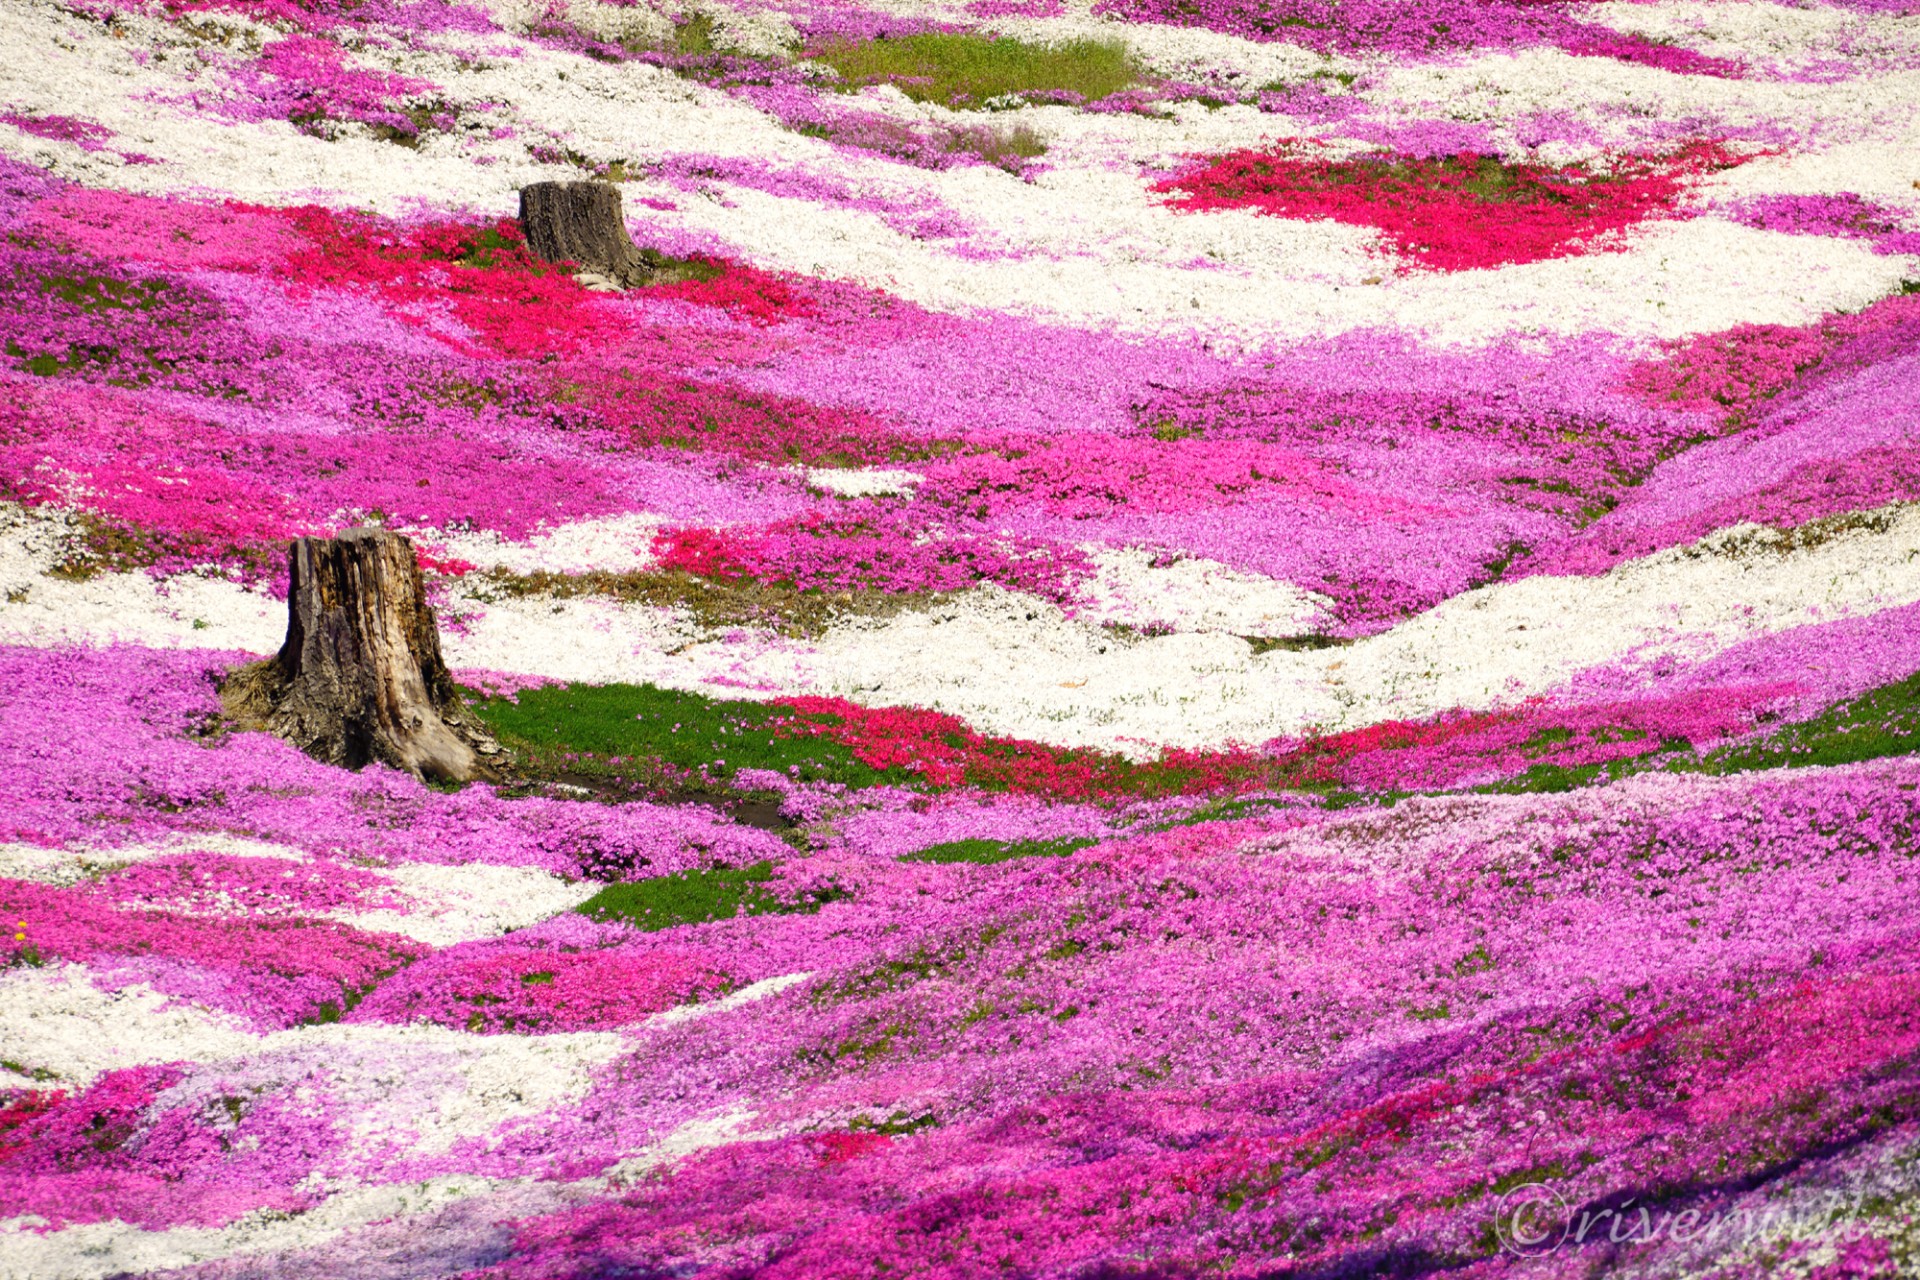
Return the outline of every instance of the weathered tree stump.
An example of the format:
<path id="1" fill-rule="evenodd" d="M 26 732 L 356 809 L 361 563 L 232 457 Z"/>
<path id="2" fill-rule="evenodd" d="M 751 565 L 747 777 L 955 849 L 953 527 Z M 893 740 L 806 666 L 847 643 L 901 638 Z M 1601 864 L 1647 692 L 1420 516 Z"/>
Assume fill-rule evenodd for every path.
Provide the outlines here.
<path id="1" fill-rule="evenodd" d="M 221 688 L 222 706 L 241 728 L 270 730 L 321 761 L 357 769 L 375 759 L 432 781 L 458 782 L 497 777 L 506 753 L 462 708 L 440 651 L 436 619 L 425 599 L 423 578 L 409 539 L 381 528 L 358 528 L 332 539 L 300 538 L 291 544 L 288 630 L 276 657 L 232 672 Z"/>
<path id="2" fill-rule="evenodd" d="M 519 218 L 530 249 L 542 259 L 553 262 L 570 261 L 626 287 L 645 283 L 652 274 L 626 229 L 621 191 L 613 184 L 591 181 L 533 183 L 520 190 Z"/>

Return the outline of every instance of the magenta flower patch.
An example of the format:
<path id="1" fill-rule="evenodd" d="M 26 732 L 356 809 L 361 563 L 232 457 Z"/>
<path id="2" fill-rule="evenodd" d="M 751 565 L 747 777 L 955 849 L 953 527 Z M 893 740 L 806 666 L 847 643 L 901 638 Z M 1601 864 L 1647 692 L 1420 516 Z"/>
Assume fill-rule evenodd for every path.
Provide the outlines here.
<path id="1" fill-rule="evenodd" d="M 9 8 L 0 190 L 0 1273 L 28 1275 L 837 1278 L 1394 1277 L 1879 1280 L 1913 1271 L 1920 1052 L 1920 186 L 1913 0 L 1703 6 L 1522 0 L 1121 0 L 862 5 L 455 4 L 434 0 L 92 0 Z M 406 536 L 451 687 L 429 691 L 488 765 L 466 784 L 326 763 L 248 693 L 289 638 L 289 543 L 372 525 Z M 373 578 L 331 582 L 300 636 L 354 662 Z M 591 225 L 523 225 L 546 183 L 596 182 Z M 359 690 L 391 710 L 412 695 L 406 674 Z"/>

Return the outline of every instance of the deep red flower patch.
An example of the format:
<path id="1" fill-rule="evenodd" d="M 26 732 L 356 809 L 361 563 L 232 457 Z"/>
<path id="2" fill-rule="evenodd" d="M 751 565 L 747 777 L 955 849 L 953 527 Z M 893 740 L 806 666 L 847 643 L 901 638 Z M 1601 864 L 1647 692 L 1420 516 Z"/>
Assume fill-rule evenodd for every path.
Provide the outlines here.
<path id="1" fill-rule="evenodd" d="M 356 286 L 377 289 L 402 319 L 427 329 L 444 329 L 435 322 L 447 312 L 479 340 L 471 354 L 496 354 L 521 359 L 609 348 L 630 336 L 633 320 L 612 299 L 623 295 L 598 295 L 584 288 L 565 269 L 533 256 L 515 219 L 486 224 L 451 221 L 413 226 L 315 206 L 284 211 L 309 247 L 288 254 L 281 271 L 298 284 L 314 287 Z M 719 258 L 699 257 L 702 278 L 650 287 L 625 297 L 672 299 L 712 307 L 760 325 L 814 314 L 811 299 L 778 276 Z"/>
<path id="2" fill-rule="evenodd" d="M 305 206 L 284 213 L 309 246 L 286 257 L 281 270 L 297 287 L 365 287 L 377 290 L 406 322 L 445 333 L 441 318 L 449 313 L 477 339 L 469 353 L 525 358 L 612 343 L 626 335 L 622 319 L 569 276 L 532 256 L 515 221 L 503 219 L 491 226 L 441 222 L 412 228 L 362 215 Z"/>
<path id="3" fill-rule="evenodd" d="M 774 274 L 746 265 L 700 254 L 691 260 L 702 268 L 702 278 L 647 286 L 646 297 L 671 298 L 723 309 L 756 323 L 771 325 L 785 320 L 811 317 L 818 311 L 811 298 L 791 283 Z"/>
<path id="4" fill-rule="evenodd" d="M 1246 790 L 1270 780 L 1271 763 L 1259 753 L 1237 747 L 1218 751 L 1167 750 L 1154 762 L 1143 764 L 1100 750 L 1057 748 L 1026 740 L 982 735 L 954 715 L 912 708 L 868 708 L 837 698 L 807 696 L 776 699 L 801 715 L 779 727 L 783 736 L 819 736 L 851 748 L 856 758 L 878 771 L 902 769 L 937 788 L 968 785 L 989 790 L 1082 799 L 1138 794 L 1153 795 L 1201 794 L 1223 790 Z"/>
<path id="5" fill-rule="evenodd" d="M 1390 721 L 1339 733 L 1275 740 L 1257 748 L 1165 749 L 1152 761 L 1136 762 L 1103 750 L 1058 748 L 1020 739 L 985 736 L 950 714 L 912 708 L 868 708 L 838 698 L 796 697 L 776 700 L 801 714 L 776 728 L 779 735 L 822 737 L 850 748 L 856 759 L 879 771 L 902 770 L 936 789 L 961 786 L 1078 800 L 1133 796 L 1236 794 L 1268 789 L 1389 791 L 1458 786 L 1515 777 L 1536 766 L 1572 770 L 1723 741 L 1751 729 L 1755 712 L 1795 691 L 1789 683 L 1768 684 L 1558 708 L 1542 699 L 1491 712 L 1459 712 L 1424 721 Z"/>
<path id="6" fill-rule="evenodd" d="M 1739 165 L 1747 158 L 1705 140 L 1659 154 L 1618 156 L 1605 166 L 1510 163 L 1469 152 L 1438 159 L 1381 152 L 1335 160 L 1313 142 L 1290 142 L 1273 149 L 1235 151 L 1154 186 L 1155 193 L 1175 195 L 1171 207 L 1188 212 L 1248 208 L 1278 217 L 1332 221 L 1379 229 L 1408 268 L 1459 271 L 1570 256 L 1608 246 L 1606 238 L 1657 215 L 1674 213 L 1693 178 Z"/>

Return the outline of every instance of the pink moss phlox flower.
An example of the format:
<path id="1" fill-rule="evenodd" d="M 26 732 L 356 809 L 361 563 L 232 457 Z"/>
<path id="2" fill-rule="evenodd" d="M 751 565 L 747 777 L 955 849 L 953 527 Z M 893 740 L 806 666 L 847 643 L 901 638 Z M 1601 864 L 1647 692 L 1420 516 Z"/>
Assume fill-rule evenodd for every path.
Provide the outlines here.
<path id="1" fill-rule="evenodd" d="M 1579 57 L 1604 57 L 1684 75 L 1698 75 L 1727 79 L 1739 79 L 1745 75 L 1745 67 L 1737 61 L 1711 56 L 1673 45 L 1596 26 L 1561 37 L 1561 45 L 1568 52 Z"/>
<path id="2" fill-rule="evenodd" d="M 86 963 L 110 986 L 141 980 L 168 994 L 235 1011 L 263 1030 L 278 1029 L 312 1017 L 428 949 L 405 938 L 362 931 L 336 922 L 299 917 L 207 916 L 113 902 L 118 894 L 0 880 L 0 911 L 33 920 L 30 943 L 0 942 L 0 954 L 19 954 L 28 945 L 38 957 Z"/>
<path id="3" fill-rule="evenodd" d="M 115 136 L 112 130 L 96 123 L 62 115 L 47 115 L 9 111 L 0 113 L 0 124 L 10 125 L 32 136 L 71 143 L 90 153 L 106 150 L 106 140 Z"/>
<path id="4" fill-rule="evenodd" d="M 1875 898 L 1905 875 L 1896 833 L 1912 818 L 1913 768 L 1901 761 L 1794 778 L 1654 779 L 1564 797 L 1444 798 L 1274 823 L 1216 823 L 1107 843 L 1066 858 L 1006 864 L 945 909 L 943 928 L 858 959 L 754 1017 L 716 1015 L 685 1036 L 650 1037 L 598 1090 L 587 1119 L 524 1149 L 611 1150 L 748 1089 L 764 1099 L 770 1069 L 797 1085 L 778 1114 L 806 1118 L 810 1132 L 694 1156 L 657 1188 L 523 1223 L 506 1275 L 581 1275 L 778 1245 L 784 1274 L 888 1258 L 914 1264 L 957 1258 L 986 1269 L 1009 1248 L 1068 1267 L 1128 1251 L 1199 1269 L 1248 1248 L 1244 1230 L 1283 1235 L 1305 1205 L 1324 1229 L 1296 1248 L 1317 1265 L 1357 1264 L 1388 1241 L 1470 1240 L 1485 1226 L 1485 1184 L 1517 1169 L 1537 1169 L 1572 1202 L 1659 1177 L 1681 1203 L 1715 1203 L 1727 1166 L 1771 1168 L 1789 1106 L 1793 1149 L 1872 1135 L 1853 1103 L 1865 1091 L 1910 1135 L 1917 1121 L 1903 1059 L 1920 1040 L 1911 940 Z M 822 1135 L 872 1133 L 886 1124 L 893 1143 L 843 1143 Z M 697 1051 L 701 1096 L 675 1066 Z M 1377 1215 L 1382 1195 L 1399 1206 L 1390 1226 Z"/>
<path id="5" fill-rule="evenodd" d="M 1048 18 L 1061 16 L 1062 10 L 1062 0 L 973 0 L 965 7 L 971 16 L 986 18 L 1005 17 Z"/>
<path id="6" fill-rule="evenodd" d="M 307 132 L 323 132 L 331 121 L 383 126 L 411 136 L 419 127 L 403 109 L 407 101 L 435 92 L 431 84 L 417 78 L 348 66 L 343 48 L 321 35 L 287 35 L 266 45 L 256 60 L 230 67 L 226 73 L 236 92 L 225 94 L 207 104 L 214 112 L 245 120 L 288 119 Z"/>
<path id="7" fill-rule="evenodd" d="M 1252 441 L 1188 439 L 1165 441 L 1075 435 L 1058 440 L 976 440 L 973 451 L 923 467 L 927 480 L 915 497 L 947 505 L 973 518 L 990 521 L 1033 507 L 1081 521 L 1131 511 L 1155 513 L 1188 512 L 1252 501 L 1280 491 L 1305 503 L 1339 509 L 1346 518 L 1370 519 L 1388 516 L 1443 516 L 1451 513 L 1437 505 L 1412 503 L 1346 483 L 1330 463 L 1295 449 Z"/>
<path id="8" fill-rule="evenodd" d="M 1501 48 L 1539 44 L 1580 28 L 1565 15 L 1569 6 L 1554 0 L 1360 0 L 1341 4 L 1330 0 L 1124 0 L 1101 0 L 1094 12 L 1133 21 L 1195 26 L 1255 40 L 1292 42 L 1323 52 L 1380 52 L 1414 56 L 1462 49 Z"/>
<path id="9" fill-rule="evenodd" d="M 1895 295 L 1852 315 L 1835 315 L 1805 326 L 1750 325 L 1668 344 L 1664 354 L 1627 371 L 1627 386 L 1651 403 L 1690 414 L 1705 442 L 1670 460 L 1616 508 L 1560 546 L 1541 550 L 1520 566 L 1522 571 L 1601 573 L 1622 560 L 1688 541 L 1736 524 L 1757 523 L 1787 529 L 1920 497 L 1912 454 L 1920 444 L 1910 429 L 1920 411 L 1920 298 Z"/>
<path id="10" fill-rule="evenodd" d="M 219 712 L 213 677 L 258 655 L 209 652 L 172 653 L 118 646 L 99 650 L 0 647 L 0 666 L 11 694 L 0 713 L 0 839 L 54 846 L 83 841 L 112 845 L 222 832 L 281 843 L 328 859 L 529 866 L 564 875 L 612 879 L 667 873 L 720 863 L 750 865 L 787 848 L 771 834 L 734 825 L 701 808 L 643 805 L 606 806 L 534 799 L 509 801 L 482 787 L 441 795 L 399 772 L 375 766 L 356 774 L 326 766 L 265 735 L 242 735 L 204 744 L 191 731 Z M 109 908 L 84 895 L 72 909 L 91 921 Z M 97 714 L 101 704 L 118 709 L 111 717 Z"/>
<path id="11" fill-rule="evenodd" d="M 317 1202 L 312 1195 L 294 1190 L 282 1159 L 287 1147 L 298 1150 L 316 1127 L 277 1099 L 232 1098 L 229 1106 L 169 1106 L 166 1095 L 182 1081 L 186 1064 L 127 1068 L 105 1074 L 88 1089 L 70 1098 L 55 1093 L 15 1134 L 19 1146 L 0 1157 L 0 1196 L 16 1215 L 33 1214 L 45 1220 L 41 1232 L 79 1223 L 121 1221 L 158 1231 L 178 1225 L 221 1226 L 253 1210 L 298 1213 Z"/>
<path id="12" fill-rule="evenodd" d="M 405 900 L 388 878 L 367 869 L 327 862 L 301 862 L 278 858 L 224 854 L 190 853 L 146 860 L 102 878 L 100 887 L 121 906 L 246 917 L 310 915 L 338 911 L 405 907 Z"/>
<path id="13" fill-rule="evenodd" d="M 1736 202 L 1728 212 L 1733 220 L 1743 225 L 1795 234 L 1825 235 L 1859 239 L 1877 239 L 1897 232 L 1902 228 L 1898 213 L 1850 192 L 1833 195 L 1806 195 L 1776 194 L 1751 197 Z"/>
<path id="14" fill-rule="evenodd" d="M 611 1029 L 640 1023 L 653 1013 L 722 990 L 727 983 L 718 957 L 696 948 L 650 946 L 637 942 L 579 950 L 562 947 L 531 947 L 508 939 L 465 944 L 440 951 L 389 980 L 354 1009 L 349 1022 L 427 1022 L 486 1034 L 555 1032 Z"/>
<path id="15" fill-rule="evenodd" d="M 656 536 L 654 545 L 659 566 L 724 580 L 748 579 L 788 585 L 803 590 L 957 591 L 986 582 L 1059 600 L 1067 599 L 1073 582 L 1089 570 L 1085 555 L 1075 549 L 997 533 L 907 528 L 884 520 L 817 512 L 756 530 L 671 529 Z"/>

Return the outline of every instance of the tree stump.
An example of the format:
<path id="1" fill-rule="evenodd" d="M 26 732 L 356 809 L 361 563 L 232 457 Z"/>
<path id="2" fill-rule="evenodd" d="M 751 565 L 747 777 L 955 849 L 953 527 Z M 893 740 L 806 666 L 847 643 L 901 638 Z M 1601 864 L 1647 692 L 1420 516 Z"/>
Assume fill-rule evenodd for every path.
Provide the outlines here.
<path id="1" fill-rule="evenodd" d="M 621 191 L 613 184 L 590 181 L 534 183 L 520 189 L 519 218 L 529 246 L 538 257 L 551 262 L 571 261 L 625 287 L 645 283 L 651 274 L 625 225 Z"/>
<path id="2" fill-rule="evenodd" d="M 356 769 L 377 760 L 431 781 L 458 782 L 497 777 L 506 753 L 462 708 L 441 654 L 435 617 L 425 600 L 423 578 L 409 539 L 384 529 L 359 527 L 332 539 L 300 538 L 291 546 L 288 630 L 276 657 L 233 672 L 220 688 L 223 707 L 241 728 L 269 730 L 321 761 Z"/>

